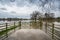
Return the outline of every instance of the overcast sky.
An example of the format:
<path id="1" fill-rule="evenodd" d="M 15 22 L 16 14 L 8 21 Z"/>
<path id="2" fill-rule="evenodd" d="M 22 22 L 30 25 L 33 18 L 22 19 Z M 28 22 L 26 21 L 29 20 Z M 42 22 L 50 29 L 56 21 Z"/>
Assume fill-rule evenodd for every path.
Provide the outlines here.
<path id="1" fill-rule="evenodd" d="M 56 18 L 58 16 L 60 16 L 60 0 L 0 0 L 0 17 L 12 17 L 25 18 L 29 18 L 29 17 L 32 12 L 37 10 L 38 11 L 42 13 L 48 12 L 53 13 L 55 13 Z"/>

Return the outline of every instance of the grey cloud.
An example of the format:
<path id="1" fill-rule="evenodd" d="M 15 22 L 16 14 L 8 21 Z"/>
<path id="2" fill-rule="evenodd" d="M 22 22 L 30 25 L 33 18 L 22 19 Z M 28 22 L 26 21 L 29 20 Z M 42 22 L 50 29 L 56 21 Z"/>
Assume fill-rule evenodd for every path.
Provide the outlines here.
<path id="1" fill-rule="evenodd" d="M 0 8 L 0 10 L 8 10 L 5 8 Z"/>
<path id="2" fill-rule="evenodd" d="M 17 18 L 15 17 L 22 18 L 29 18 L 29 15 L 17 15 L 19 16 L 15 15 L 11 15 L 15 13 L 14 11 L 9 12 L 11 13 L 7 12 L 4 12 L 0 11 L 0 18 L 8 18 L 6 17 L 11 18 Z"/>
<path id="3" fill-rule="evenodd" d="M 8 5 L 8 6 L 16 4 L 17 7 L 22 7 L 26 6 L 29 7 L 35 5 L 37 6 L 39 10 L 45 12 L 49 12 L 56 11 L 54 12 L 58 11 L 59 14 L 60 10 L 60 0 L 16 0 L 13 2 L 10 1 L 12 0 L 0 0 L 0 4 L 4 5 Z M 1 8 L 1 10 L 5 10 L 7 9 Z M 10 13 L 14 13 L 16 12 L 12 12 Z M 40 10 L 40 9 L 41 9 L 42 10 Z M 52 10 L 53 11 L 51 11 L 51 10 Z"/>
<path id="4" fill-rule="evenodd" d="M 15 3 L 17 7 L 18 5 L 20 7 L 29 6 L 36 5 L 40 7 L 42 6 L 43 8 L 46 4 L 50 4 L 49 5 L 52 10 L 54 6 L 54 10 L 56 8 L 60 9 L 60 3 L 59 5 L 60 1 L 60 0 L 16 0 L 13 2 L 10 1 L 12 0 L 0 0 L 1 5 L 2 4 L 13 5 L 10 3 Z M 57 3 L 59 4 L 56 4 Z M 57 6 L 56 7 L 56 5 L 57 5 Z"/>
<path id="5" fill-rule="evenodd" d="M 15 11 L 11 11 L 11 13 L 17 13 Z"/>
<path id="6" fill-rule="evenodd" d="M 0 18 L 4 18 L 9 17 L 7 18 L 11 17 L 11 18 L 15 16 L 13 15 L 12 15 L 7 12 L 1 12 L 0 10 Z"/>

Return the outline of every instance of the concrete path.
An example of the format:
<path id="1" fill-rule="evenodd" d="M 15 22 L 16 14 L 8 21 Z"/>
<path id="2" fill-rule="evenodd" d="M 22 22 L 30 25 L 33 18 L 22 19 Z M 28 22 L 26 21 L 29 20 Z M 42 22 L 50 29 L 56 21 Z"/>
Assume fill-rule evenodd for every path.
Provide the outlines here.
<path id="1" fill-rule="evenodd" d="M 21 29 L 17 31 L 8 37 L 6 40 L 51 40 L 47 34 L 42 31 L 38 29 Z"/>

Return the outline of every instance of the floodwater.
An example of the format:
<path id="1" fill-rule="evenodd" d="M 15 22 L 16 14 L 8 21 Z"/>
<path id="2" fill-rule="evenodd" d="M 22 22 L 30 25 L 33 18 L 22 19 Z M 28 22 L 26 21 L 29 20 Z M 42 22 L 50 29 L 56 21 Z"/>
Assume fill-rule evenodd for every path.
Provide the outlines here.
<path id="1" fill-rule="evenodd" d="M 39 29 L 21 29 L 17 31 L 8 37 L 6 40 L 51 40 L 49 36 L 45 33 Z"/>
<path id="2" fill-rule="evenodd" d="M 51 25 L 54 24 L 54 32 L 52 32 L 53 28 L 49 26 L 46 28 L 46 25 L 45 26 L 46 22 L 43 22 L 42 24 L 41 22 L 39 23 L 39 22 L 37 22 L 35 23 L 35 22 L 32 22 L 32 20 L 23 20 L 23 21 L 21 21 L 21 29 L 16 31 L 15 33 L 12 34 L 7 38 L 7 40 L 51 40 L 53 38 L 54 40 L 60 40 L 60 22 L 52 22 L 52 23 L 50 22 L 47 23 Z M 0 24 L 3 24 L 5 23 L 8 22 L 8 23 L 13 24 L 14 22 L 17 22 L 16 24 L 18 24 L 18 21 L 1 21 Z M 3 27 L 0 27 L 0 29 Z M 41 23 L 41 24 L 40 23 Z M 51 34 L 52 33 L 52 34 Z"/>

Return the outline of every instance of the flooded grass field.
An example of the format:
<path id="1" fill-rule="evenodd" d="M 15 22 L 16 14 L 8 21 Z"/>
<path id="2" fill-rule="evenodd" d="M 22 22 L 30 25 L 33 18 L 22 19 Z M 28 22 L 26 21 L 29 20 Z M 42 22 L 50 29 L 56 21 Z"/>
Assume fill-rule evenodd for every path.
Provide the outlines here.
<path id="1" fill-rule="evenodd" d="M 48 36 L 49 34 L 50 39 L 59 40 L 60 40 L 60 22 L 38 22 L 40 21 L 35 22 L 32 20 L 23 20 L 22 22 L 21 20 L 21 25 L 17 28 L 24 29 L 39 29 L 46 33 Z M 1 29 L 5 28 L 6 26 L 1 27 L 1 25 L 5 23 L 9 23 L 11 26 L 14 25 L 14 22 L 15 22 L 15 25 L 18 25 L 19 21 L 0 21 L 2 22 L 0 24 L 1 24 L 0 27 L 0 31 L 3 31 Z M 8 27 L 9 27 L 9 26 L 8 25 Z"/>

